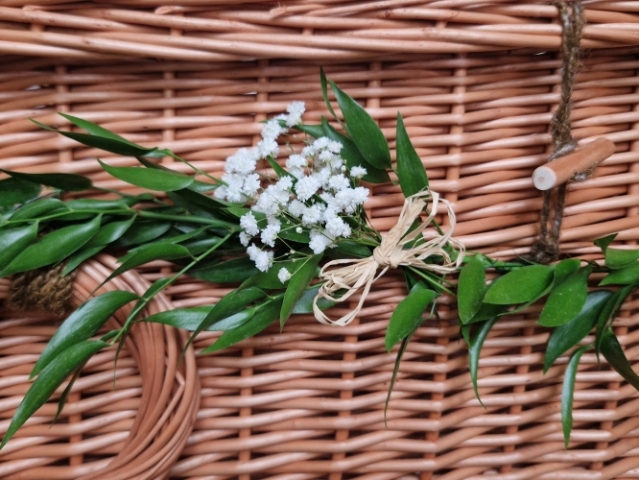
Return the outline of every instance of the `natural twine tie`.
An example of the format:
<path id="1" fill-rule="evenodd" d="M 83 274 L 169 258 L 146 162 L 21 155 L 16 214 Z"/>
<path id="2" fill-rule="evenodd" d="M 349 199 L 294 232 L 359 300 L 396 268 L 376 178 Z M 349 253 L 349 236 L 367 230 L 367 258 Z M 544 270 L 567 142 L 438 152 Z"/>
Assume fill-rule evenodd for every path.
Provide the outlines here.
<path id="1" fill-rule="evenodd" d="M 561 73 L 561 93 L 558 107 L 552 118 L 550 127 L 553 146 L 553 153 L 549 158 L 549 162 L 570 153 L 576 148 L 577 144 L 571 134 L 571 113 L 572 105 L 571 98 L 574 85 L 574 79 L 579 67 L 580 43 L 584 22 L 583 9 L 579 1 L 567 3 L 563 0 L 555 3 L 559 13 L 559 19 L 562 26 L 562 47 L 563 61 Z M 559 252 L 559 239 L 566 193 L 566 183 L 554 189 L 544 191 L 542 209 L 540 215 L 540 231 L 539 238 L 532 247 L 529 256 L 531 260 L 541 263 L 548 263 L 557 259 Z M 589 175 L 579 174 L 576 179 L 582 180 Z"/>
<path id="2" fill-rule="evenodd" d="M 383 237 L 380 245 L 374 249 L 373 256 L 363 259 L 339 259 L 328 262 L 320 271 L 320 279 L 325 281 L 314 300 L 313 307 L 315 318 L 323 324 L 346 325 L 354 319 L 361 309 L 374 282 L 390 268 L 396 269 L 401 265 L 444 274 L 453 272 L 462 264 L 465 248 L 459 241 L 451 238 L 456 222 L 455 214 L 449 202 L 441 198 L 438 193 L 427 190 L 406 198 L 396 225 Z M 362 289 L 358 305 L 354 310 L 336 320 L 332 320 L 321 311 L 317 304 L 319 299 L 323 298 L 335 303 L 344 301 Z M 436 215 L 439 201 L 446 206 L 450 223 L 449 231 L 442 235 L 432 230 L 425 231 Z M 417 227 L 412 228 L 430 199 L 432 204 L 428 218 Z M 453 261 L 445 248 L 448 244 L 458 250 L 457 258 Z M 440 256 L 443 260 L 442 264 L 425 263 L 426 258 Z M 344 294 L 338 297 L 333 294 L 344 289 Z"/>
<path id="3" fill-rule="evenodd" d="M 75 271 L 63 277 L 61 275 L 67 263 L 62 262 L 54 266 L 50 266 L 20 273 L 13 276 L 12 283 L 7 304 L 10 309 L 32 311 L 39 311 L 61 315 L 72 309 L 72 300 L 76 275 Z"/>

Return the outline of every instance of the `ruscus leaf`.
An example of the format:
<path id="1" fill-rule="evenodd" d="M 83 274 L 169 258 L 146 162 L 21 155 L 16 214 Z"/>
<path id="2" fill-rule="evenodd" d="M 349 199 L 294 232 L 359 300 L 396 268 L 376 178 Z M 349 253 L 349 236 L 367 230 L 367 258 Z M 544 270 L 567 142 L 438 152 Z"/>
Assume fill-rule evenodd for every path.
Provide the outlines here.
<path id="1" fill-rule="evenodd" d="M 64 191 L 82 191 L 92 188 L 92 182 L 87 178 L 80 175 L 64 173 L 29 174 L 20 172 L 16 172 L 0 169 L 0 171 L 5 173 L 14 178 L 30 182 L 37 184 L 49 186 Z"/>
<path id="2" fill-rule="evenodd" d="M 438 295 L 436 292 L 427 288 L 424 283 L 418 282 L 410 291 L 406 297 L 398 304 L 393 313 L 388 325 L 385 337 L 385 347 L 387 351 L 391 350 L 395 344 L 404 339 L 416 329 L 423 321 L 423 315 L 426 309 Z"/>
<path id="3" fill-rule="evenodd" d="M 5 269 L 0 272 L 0 276 L 5 276 L 21 272 L 38 268 L 56 263 L 68 257 L 80 248 L 86 243 L 96 234 L 99 229 L 101 220 L 101 215 L 99 215 L 87 223 L 60 228 L 46 235 L 35 242 L 22 251 Z"/>
<path id="4" fill-rule="evenodd" d="M 573 402 L 575 381 L 579 362 L 583 353 L 591 347 L 591 345 L 585 345 L 576 350 L 569 362 L 564 377 L 561 398 L 561 409 L 562 427 L 565 447 L 568 447 L 573 424 Z"/>
<path id="5" fill-rule="evenodd" d="M 581 310 L 574 318 L 567 323 L 556 328 L 552 332 L 548 341 L 544 361 L 544 373 L 549 369 L 560 356 L 580 342 L 595 326 L 600 313 L 608 300 L 613 295 L 611 291 L 605 290 L 599 290 L 589 293 Z"/>
<path id="6" fill-rule="evenodd" d="M 483 404 L 481 401 L 478 390 L 478 366 L 480 357 L 481 349 L 490 331 L 499 317 L 492 318 L 484 323 L 479 324 L 476 333 L 471 337 L 468 356 L 469 356 L 469 371 L 475 395 L 478 400 Z"/>
<path id="7" fill-rule="evenodd" d="M 634 263 L 639 257 L 639 249 L 626 250 L 616 249 L 607 248 L 605 255 L 605 265 L 612 269 L 620 269 L 628 266 Z"/>
<path id="8" fill-rule="evenodd" d="M 103 169 L 108 173 L 114 177 L 136 186 L 156 191 L 162 191 L 166 192 L 180 190 L 186 188 L 193 182 L 193 178 L 182 174 L 178 172 L 170 172 L 163 170 L 140 167 L 113 167 L 99 160 L 98 160 Z"/>
<path id="9" fill-rule="evenodd" d="M 41 188 L 39 184 L 17 178 L 11 177 L 0 181 L 0 191 L 3 195 L 0 195 L 0 207 L 10 207 L 14 205 L 24 203 L 36 197 L 40 194 Z"/>
<path id="10" fill-rule="evenodd" d="M 337 87 L 334 82 L 329 81 L 331 88 L 342 111 L 348 131 L 356 146 L 368 163 L 379 169 L 386 169 L 391 168 L 391 160 L 389 147 L 381 130 L 377 124 L 366 111 L 352 98 Z"/>
<path id="11" fill-rule="evenodd" d="M 624 285 L 639 284 L 639 263 L 633 263 L 625 267 L 614 271 L 613 271 L 603 278 L 603 280 L 598 284 L 601 286 L 617 284 L 618 285 Z"/>
<path id="12" fill-rule="evenodd" d="M 0 273 L 14 260 L 16 256 L 29 246 L 36 238 L 38 233 L 38 224 L 35 222 L 29 225 L 25 225 L 18 227 L 6 227 L 0 228 Z"/>
<path id="13" fill-rule="evenodd" d="M 637 390 L 639 390 L 639 377 L 632 368 L 617 338 L 610 328 L 603 333 L 600 349 L 601 347 L 601 352 L 608 362 L 613 368 L 616 371 Z"/>
<path id="14" fill-rule="evenodd" d="M 511 305 L 527 302 L 537 298 L 550 286 L 553 276 L 553 267 L 542 265 L 531 265 L 516 269 L 495 280 L 489 287 L 483 301 L 486 303 L 507 305 Z"/>
<path id="15" fill-rule="evenodd" d="M 582 268 L 568 277 L 565 281 L 551 291 L 538 320 L 539 325 L 550 327 L 556 327 L 567 323 L 580 313 L 586 301 L 587 293 L 587 283 L 589 276 L 592 271 L 592 267 L 588 265 Z"/>
<path id="16" fill-rule="evenodd" d="M 401 114 L 398 112 L 397 116 L 396 139 L 397 169 L 397 173 L 401 189 L 405 197 L 411 196 L 428 188 L 428 179 L 425 168 L 416 152 L 406 131 Z"/>
<path id="17" fill-rule="evenodd" d="M 71 346 L 90 339 L 119 308 L 138 298 L 133 292 L 115 290 L 105 293 L 89 300 L 82 305 L 65 320 L 48 343 L 35 365 L 31 373 L 31 378 L 37 375 L 55 358 L 63 351 Z"/>
<path id="18" fill-rule="evenodd" d="M 19 221 L 36 219 L 52 213 L 70 210 L 65 203 L 55 198 L 41 198 L 28 203 L 19 208 L 11 215 L 10 220 L 15 221 Z"/>
<path id="19" fill-rule="evenodd" d="M 465 324 L 470 322 L 480 309 L 482 305 L 482 301 L 486 290 L 486 279 L 485 270 L 483 264 L 479 258 L 473 257 L 462 269 L 460 273 L 457 291 L 458 311 L 461 322 Z"/>
<path id="20" fill-rule="evenodd" d="M 280 313 L 280 326 L 282 329 L 286 321 L 291 315 L 296 304 L 315 276 L 317 266 L 323 255 L 312 255 L 293 272 L 291 277 L 288 281 L 288 284 L 284 296 L 282 306 Z"/>

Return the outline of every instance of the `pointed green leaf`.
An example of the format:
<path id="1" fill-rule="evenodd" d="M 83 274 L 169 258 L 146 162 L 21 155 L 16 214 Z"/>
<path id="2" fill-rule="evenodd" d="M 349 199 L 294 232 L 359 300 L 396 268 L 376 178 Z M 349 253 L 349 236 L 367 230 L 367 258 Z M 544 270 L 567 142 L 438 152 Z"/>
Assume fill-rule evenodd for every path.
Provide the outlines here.
<path id="1" fill-rule="evenodd" d="M 486 323 L 479 324 L 477 332 L 471 338 L 469 350 L 469 371 L 475 395 L 480 402 L 482 404 L 478 391 L 477 377 L 478 373 L 478 365 L 482 346 L 490 331 L 496 322 L 498 317 L 492 319 L 485 322 Z"/>
<path id="2" fill-rule="evenodd" d="M 335 119 L 338 119 L 329 100 L 328 96 L 328 92 L 327 79 L 325 75 L 324 71 L 322 67 L 320 67 L 320 84 L 323 98 L 328 110 Z"/>
<path id="3" fill-rule="evenodd" d="M 208 353 L 221 350 L 255 335 L 265 329 L 277 319 L 282 304 L 283 298 L 271 300 L 257 307 L 253 316 L 249 321 L 235 329 L 225 331 L 217 340 L 214 344 L 201 351 L 201 353 Z"/>
<path id="4" fill-rule="evenodd" d="M 608 247 L 614 240 L 618 234 L 619 233 L 614 233 L 604 237 L 600 238 L 594 241 L 594 244 L 600 248 L 605 255 L 606 252 Z"/>
<path id="5" fill-rule="evenodd" d="M 144 318 L 144 322 L 151 322 L 163 324 L 178 328 L 182 328 L 189 331 L 195 331 L 201 325 L 215 306 L 203 306 L 201 307 L 194 307 L 172 310 L 158 313 L 148 317 Z M 246 309 L 228 317 L 216 321 L 202 330 L 209 331 L 224 331 L 236 328 L 245 323 L 250 319 L 253 313 L 250 309 Z"/>
<path id="6" fill-rule="evenodd" d="M 58 133 L 66 137 L 74 140 L 86 146 L 97 148 L 120 155 L 127 156 L 144 156 L 156 151 L 156 147 L 149 148 L 138 145 L 121 138 L 115 138 L 75 132 L 63 131 L 50 127 L 35 120 L 30 119 L 33 123 L 46 130 Z"/>
<path id="7" fill-rule="evenodd" d="M 386 421 L 388 408 L 397 378 L 402 359 L 410 340 L 410 339 L 420 325 L 416 325 L 414 329 L 402 340 L 396 356 L 395 358 L 393 370 L 384 406 L 384 422 L 387 427 Z"/>
<path id="8" fill-rule="evenodd" d="M 605 262 L 606 266 L 612 269 L 620 269 L 629 266 L 635 262 L 639 257 L 639 250 L 635 249 L 631 250 L 627 250 L 613 249 L 608 248 L 605 253 Z"/>
<path id="9" fill-rule="evenodd" d="M 86 341 L 72 346 L 62 352 L 45 367 L 27 392 L 13 417 L 0 446 L 0 450 L 16 432 L 53 394 L 62 383 L 76 368 L 84 363 L 100 350 L 110 345 L 102 341 Z"/>
<path id="10" fill-rule="evenodd" d="M 278 178 L 288 177 L 292 177 L 292 175 L 277 163 L 273 158 L 269 156 L 267 159 L 267 161 L 276 174 Z"/>
<path id="11" fill-rule="evenodd" d="M 142 167 L 112 167 L 98 159 L 98 161 L 104 170 L 114 177 L 136 186 L 157 191 L 174 191 L 183 189 L 189 186 L 193 182 L 193 178 L 177 172 L 172 172 Z"/>
<path id="12" fill-rule="evenodd" d="M 479 309 L 475 315 L 470 319 L 467 325 L 469 325 L 481 322 L 492 319 L 492 318 L 501 316 L 516 312 L 519 309 L 509 310 L 509 305 L 502 305 L 482 303 Z"/>
<path id="13" fill-rule="evenodd" d="M 108 138 L 121 141 L 137 147 L 144 148 L 129 141 L 117 134 L 109 130 L 99 126 L 91 122 L 59 111 L 58 114 L 68 120 L 75 125 L 81 128 L 91 134 L 99 137 Z"/>
<path id="14" fill-rule="evenodd" d="M 20 172 L 16 172 L 0 169 L 0 171 L 5 173 L 14 178 L 42 185 L 48 186 L 65 191 L 82 191 L 92 188 L 92 184 L 91 180 L 80 175 L 63 173 L 29 174 Z"/>
<path id="15" fill-rule="evenodd" d="M 105 283 L 121 274 L 138 266 L 156 260 L 171 260 L 179 258 L 190 257 L 191 255 L 188 249 L 181 245 L 165 242 L 160 242 L 142 246 L 118 260 L 123 263 L 114 271 L 107 278 L 103 283 Z"/>
<path id="16" fill-rule="evenodd" d="M 304 314 L 313 313 L 313 304 L 314 300 L 317 295 L 321 285 L 318 284 L 311 287 L 304 291 L 293 308 L 292 313 L 295 314 Z M 322 310 L 329 308 L 336 304 L 322 297 L 317 302 L 317 306 Z"/>
<path id="17" fill-rule="evenodd" d="M 617 284 L 618 285 L 622 285 L 639 284 L 639 263 L 633 263 L 625 267 L 614 271 L 613 271 L 603 278 L 603 279 L 599 284 L 600 286 Z"/>
<path id="18" fill-rule="evenodd" d="M 586 301 L 589 276 L 593 268 L 589 265 L 582 268 L 568 277 L 564 282 L 552 290 L 545 304 L 538 321 L 540 325 L 548 327 L 554 327 L 562 325 L 568 322 L 580 313 Z"/>
<path id="19" fill-rule="evenodd" d="M 310 125 L 300 124 L 292 127 L 316 139 L 323 137 L 325 134 L 322 125 Z M 286 127 L 286 122 L 281 119 L 279 123 L 281 127 Z"/>
<path id="20" fill-rule="evenodd" d="M 259 272 L 246 280 L 240 287 L 243 288 L 251 286 L 255 286 L 266 289 L 283 289 L 286 287 L 280 280 L 278 276 L 279 271 L 281 268 L 285 268 L 290 272 L 295 272 L 305 260 L 304 258 L 298 258 L 288 261 L 274 263 L 267 272 Z"/>
<path id="21" fill-rule="evenodd" d="M 93 238 L 87 242 L 86 247 L 104 246 L 112 243 L 121 238 L 134 222 L 136 216 L 131 216 L 130 218 L 119 221 L 114 221 L 102 226 Z"/>
<path id="22" fill-rule="evenodd" d="M 601 343 L 604 333 L 613 322 L 626 298 L 633 292 L 637 285 L 628 285 L 613 293 L 606 301 L 598 315 L 596 327 L 595 350 L 599 361 L 599 355 L 601 351 Z"/>
<path id="23" fill-rule="evenodd" d="M 465 324 L 470 322 L 480 309 L 482 305 L 482 301 L 486 290 L 486 279 L 485 270 L 483 264 L 479 258 L 473 257 L 462 269 L 460 273 L 457 291 L 458 309 L 461 322 Z"/>
<path id="24" fill-rule="evenodd" d="M 536 298 L 550 286 L 553 278 L 553 267 L 542 265 L 531 265 L 516 269 L 496 279 L 489 287 L 484 299 L 485 303 L 508 305 L 527 302 Z"/>
<path id="25" fill-rule="evenodd" d="M 405 197 L 411 196 L 428 188 L 428 180 L 426 171 L 409 138 L 405 128 L 401 114 L 398 112 L 397 116 L 396 139 L 397 169 L 397 173 L 401 189 Z"/>
<path id="26" fill-rule="evenodd" d="M 337 246 L 331 249 L 326 253 L 331 255 L 335 252 L 336 253 L 335 258 L 366 258 L 372 256 L 372 251 L 370 247 L 351 239 L 345 239 L 341 240 L 338 240 Z"/>
<path id="27" fill-rule="evenodd" d="M 548 341 L 544 361 L 544 373 L 551 367 L 558 358 L 571 348 L 578 344 L 596 325 L 598 317 L 607 301 L 613 296 L 612 292 L 607 290 L 598 290 L 589 293 L 583 307 L 577 316 L 565 324 L 558 327 L 553 330 Z"/>
<path id="28" fill-rule="evenodd" d="M 423 323 L 423 315 L 429 304 L 431 304 L 438 295 L 435 291 L 428 289 L 424 283 L 418 282 L 410 291 L 406 297 L 397 305 L 392 315 L 388 325 L 385 337 L 385 347 L 387 351 L 391 351 L 395 344 L 404 339 L 420 325 Z"/>
<path id="29" fill-rule="evenodd" d="M 334 82 L 328 81 L 334 94 L 344 117 L 348 132 L 362 155 L 368 162 L 377 168 L 382 169 L 387 169 L 391 168 L 391 160 L 389 147 L 381 130 L 377 124 L 364 109 L 353 99 L 337 87 Z"/>
<path id="30" fill-rule="evenodd" d="M 10 220 L 14 221 L 29 220 L 36 219 L 57 212 L 69 211 L 69 208 L 61 201 L 54 198 L 41 198 L 28 203 L 19 208 L 10 216 Z"/>
<path id="31" fill-rule="evenodd" d="M 11 207 L 14 205 L 24 203 L 36 197 L 40 194 L 41 188 L 39 184 L 17 178 L 11 177 L 0 181 L 0 191 L 3 195 L 0 195 L 0 207 Z"/>
<path id="32" fill-rule="evenodd" d="M 25 225 L 18 227 L 6 227 L 0 228 L 0 276 L 3 269 L 7 267 L 9 263 L 13 261 L 17 255 L 27 248 L 36 238 L 38 233 L 38 224 L 35 222 L 29 225 Z"/>
<path id="33" fill-rule="evenodd" d="M 309 258 L 293 272 L 291 277 L 288 282 L 280 313 L 280 326 L 282 329 L 286 321 L 291 315 L 296 304 L 315 276 L 316 270 L 320 260 L 324 256 L 320 254 L 314 255 Z"/>
<path id="34" fill-rule="evenodd" d="M 576 350 L 569 362 L 564 377 L 561 399 L 561 411 L 562 425 L 565 447 L 568 448 L 573 422 L 573 403 L 575 380 L 579 362 L 584 352 L 593 346 L 585 345 Z"/>
<path id="35" fill-rule="evenodd" d="M 324 135 L 330 139 L 342 143 L 342 148 L 339 155 L 344 159 L 349 170 L 356 166 L 364 167 L 368 173 L 362 177 L 363 181 L 371 183 L 385 183 L 390 182 L 390 178 L 386 170 L 377 168 L 370 164 L 362 155 L 352 139 L 334 129 L 323 116 L 322 121 L 322 127 L 324 130 Z"/>
<path id="36" fill-rule="evenodd" d="M 217 283 L 235 283 L 244 281 L 259 273 L 255 266 L 254 262 L 247 257 L 239 257 L 224 262 L 216 263 L 216 261 L 210 262 L 201 262 L 195 267 L 189 270 L 189 275 L 202 280 Z"/>
<path id="37" fill-rule="evenodd" d="M 617 338 L 610 328 L 603 333 L 601 344 L 601 352 L 608 362 L 613 368 L 617 372 L 636 389 L 639 390 L 639 376 L 635 373 L 626 356 Z"/>
<path id="38" fill-rule="evenodd" d="M 7 276 L 12 274 L 35 269 L 56 263 L 66 258 L 76 251 L 89 241 L 99 230 L 101 219 L 101 214 L 92 220 L 86 223 L 61 228 L 46 235 L 35 242 L 22 251 L 5 269 L 0 272 L 0 276 Z"/>
<path id="39" fill-rule="evenodd" d="M 85 261 L 93 257 L 103 250 L 107 245 L 89 246 L 85 245 L 73 254 L 67 259 L 65 267 L 62 273 L 63 277 L 74 271 L 77 268 Z"/>
<path id="40" fill-rule="evenodd" d="M 148 243 L 166 233 L 171 227 L 174 222 L 168 221 L 142 220 L 136 219 L 131 227 L 116 241 L 115 246 L 124 247 Z"/>
<path id="41" fill-rule="evenodd" d="M 96 210 L 104 210 L 102 211 L 115 210 L 119 211 L 124 210 L 130 210 L 128 204 L 124 199 L 112 200 L 100 200 L 85 198 L 77 199 L 67 201 L 66 206 L 75 211 L 83 211 L 87 210 L 91 211 Z M 133 209 L 130 213 L 134 213 Z"/>
<path id="42" fill-rule="evenodd" d="M 579 259 L 565 259 L 556 264 L 554 268 L 554 273 L 553 288 L 555 288 L 562 284 L 565 281 L 572 275 L 579 270 L 581 262 Z"/>
<path id="43" fill-rule="evenodd" d="M 132 292 L 115 290 L 90 299 L 73 312 L 62 324 L 51 339 L 37 361 L 31 373 L 31 378 L 37 375 L 55 358 L 62 352 L 71 346 L 90 339 L 116 311 L 131 301 L 135 300 L 139 297 Z"/>

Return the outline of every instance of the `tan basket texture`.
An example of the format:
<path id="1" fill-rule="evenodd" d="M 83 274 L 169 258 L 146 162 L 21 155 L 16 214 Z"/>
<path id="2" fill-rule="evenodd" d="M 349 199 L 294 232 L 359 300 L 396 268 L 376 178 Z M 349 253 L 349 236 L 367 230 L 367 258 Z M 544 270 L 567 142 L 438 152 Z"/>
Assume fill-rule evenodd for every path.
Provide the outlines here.
<path id="1" fill-rule="evenodd" d="M 530 174 L 550 154 L 549 122 L 559 99 L 561 31 L 555 7 L 547 2 L 440 0 L 253 2 L 184 0 L 177 7 L 150 0 L 128 0 L 88 3 L 50 0 L 37 2 L 10 0 L 0 10 L 0 48 L 5 54 L 0 80 L 0 167 L 32 172 L 53 170 L 88 174 L 102 187 L 122 189 L 126 186 L 102 173 L 94 159 L 98 155 L 115 165 L 130 165 L 135 161 L 80 147 L 65 138 L 38 129 L 24 118 L 31 116 L 47 124 L 68 125 L 54 111 L 75 113 L 146 145 L 168 147 L 209 173 L 221 174 L 224 159 L 238 148 L 258 141 L 261 120 L 283 111 L 290 100 L 306 100 L 305 122 L 312 123 L 327 115 L 317 79 L 320 64 L 343 89 L 365 105 L 393 145 L 396 113 L 401 111 L 413 143 L 428 170 L 432 187 L 452 202 L 459 219 L 456 235 L 468 248 L 505 256 L 526 252 L 537 234 L 541 194 L 533 189 Z M 636 392 L 606 367 L 599 371 L 594 356 L 584 355 L 578 379 L 572 450 L 563 450 L 558 402 L 563 363 L 541 376 L 541 365 L 547 332 L 535 326 L 535 309 L 499 323 L 486 343 L 480 364 L 480 389 L 486 410 L 474 399 L 453 305 L 440 305 L 440 319 L 420 328 L 405 357 L 384 426 L 382 411 L 394 357 L 383 350 L 383 334 L 388 317 L 404 293 L 400 279 L 391 275 L 379 281 L 357 323 L 344 328 L 321 326 L 310 318 L 292 320 L 281 334 L 272 330 L 233 349 L 198 359 L 203 398 L 195 430 L 172 474 L 174 478 L 299 480 L 306 479 L 496 479 L 591 480 L 639 478 L 639 402 Z M 587 1 L 585 5 L 584 53 L 573 96 L 573 136 L 583 142 L 603 135 L 616 143 L 616 152 L 598 167 L 592 179 L 570 184 L 562 236 L 562 251 L 597 257 L 591 239 L 619 230 L 619 239 L 633 245 L 639 238 L 639 56 L 639 7 L 636 2 Z M 376 227 L 384 231 L 394 224 L 403 200 L 397 186 L 376 186 L 366 208 Z M 187 279 L 167 290 L 174 307 L 215 302 L 227 290 Z M 615 329 L 634 364 L 639 357 L 637 299 L 626 302 Z M 147 281 L 161 277 L 165 266 L 159 262 L 140 270 Z M 202 336 L 198 348 L 212 341 Z M 290 139 L 297 149 L 302 138 Z"/>
<path id="2" fill-rule="evenodd" d="M 0 477 L 7 480 L 25 479 L 38 480 L 66 479 L 71 480 L 109 479 L 134 480 L 165 478 L 180 454 L 192 430 L 199 403 L 200 390 L 194 352 L 189 348 L 182 364 L 177 364 L 185 341 L 184 333 L 156 324 L 140 324 L 133 327 L 115 369 L 115 348 L 96 355 L 89 361 L 69 394 L 68 401 L 56 423 L 52 425 L 60 392 L 36 413 L 0 453 Z M 46 314 L 25 317 L 23 312 L 0 311 L 0 425 L 0 434 L 6 432 L 10 419 L 30 384 L 28 377 L 39 354 L 53 334 L 60 319 Z M 75 304 L 83 303 L 115 267 L 113 258 L 102 256 L 82 266 L 75 283 Z M 122 289 L 142 294 L 149 286 L 138 274 L 128 273 L 102 287 L 101 292 Z M 149 304 L 148 313 L 155 313 L 172 308 L 166 297 L 159 295 Z M 111 321 L 111 328 L 118 328 L 126 318 L 127 311 L 123 308 Z M 8 285 L 5 281 L 0 287 L 0 300 L 8 294 Z"/>

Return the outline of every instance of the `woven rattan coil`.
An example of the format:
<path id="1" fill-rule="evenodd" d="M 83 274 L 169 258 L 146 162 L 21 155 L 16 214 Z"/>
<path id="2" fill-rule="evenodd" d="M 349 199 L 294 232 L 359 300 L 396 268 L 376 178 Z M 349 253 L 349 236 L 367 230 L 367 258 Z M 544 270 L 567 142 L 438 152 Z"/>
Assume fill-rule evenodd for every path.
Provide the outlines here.
<path id="1" fill-rule="evenodd" d="M 26 425 L 0 455 L 0 476 L 4 479 L 123 479 L 163 479 L 178 457 L 193 427 L 193 420 L 199 404 L 199 385 L 193 349 L 187 350 L 183 363 L 177 364 L 185 339 L 181 333 L 157 324 L 137 324 L 132 330 L 114 370 L 114 349 L 99 354 L 89 362 L 74 386 L 68 402 L 56 423 L 50 425 L 57 406 L 55 400 L 47 404 Z M 24 313 L 4 310 L 0 321 L 2 368 L 0 375 L 3 387 L 0 393 L 1 416 L 0 431 L 6 431 L 8 421 L 29 385 L 28 376 L 35 361 L 54 331 L 57 319 L 42 315 L 31 317 Z M 84 265 L 77 276 L 74 292 L 75 303 L 83 302 L 115 267 L 113 258 L 103 256 Z M 109 283 L 101 290 L 126 289 L 142 295 L 149 285 L 138 275 L 131 272 Z M 172 308 L 166 298 L 160 295 L 147 307 L 150 313 Z M 118 326 L 126 318 L 124 310 L 111 319 L 112 326 Z"/>
<path id="2" fill-rule="evenodd" d="M 114 165 L 133 165 L 133 160 L 82 147 L 28 123 L 28 115 L 51 125 L 67 125 L 54 111 L 64 111 L 89 119 L 145 145 L 169 147 L 201 169 L 219 176 L 225 158 L 239 147 L 257 142 L 261 120 L 283 111 L 290 100 L 306 101 L 305 122 L 314 123 L 327 114 L 318 84 L 319 65 L 347 92 L 367 107 L 393 145 L 396 113 L 401 111 L 410 136 L 429 173 L 432 188 L 452 202 L 459 222 L 455 235 L 470 249 L 506 256 L 526 253 L 537 235 L 541 195 L 533 189 L 530 174 L 551 153 L 550 120 L 559 99 L 561 29 L 551 2 L 439 0 L 256 2 L 185 0 L 178 6 L 150 0 L 95 2 L 8 0 L 0 10 L 0 48 L 5 54 L 0 84 L 0 167 L 32 172 L 57 171 L 84 173 L 102 187 L 124 189 L 124 185 L 104 174 L 94 160 L 97 155 Z M 399 278 L 387 277 L 377 284 L 357 322 L 344 328 L 319 325 L 311 318 L 294 318 L 282 333 L 272 330 L 233 349 L 197 359 L 202 385 L 202 401 L 194 431 L 170 477 L 196 479 L 291 479 L 582 480 L 639 478 L 638 403 L 636 392 L 609 369 L 598 370 L 595 357 L 584 355 L 578 377 L 572 449 L 563 450 L 558 408 L 564 358 L 543 377 L 541 367 L 546 331 L 535 324 L 535 308 L 497 324 L 482 354 L 478 382 L 486 410 L 475 400 L 453 305 L 439 305 L 440 320 L 427 323 L 417 333 L 404 358 L 385 424 L 382 413 L 394 356 L 383 351 L 383 333 L 390 314 L 405 293 Z M 584 51 L 572 98 L 573 136 L 581 143 L 602 136 L 614 141 L 616 150 L 587 181 L 569 185 L 562 235 L 562 252 L 597 258 L 592 239 L 619 230 L 619 240 L 633 246 L 639 239 L 639 56 L 639 9 L 634 2 L 588 1 L 585 5 Z M 383 231 L 394 225 L 404 199 L 396 186 L 375 186 L 366 207 L 375 227 Z M 176 308 L 215 302 L 229 290 L 185 278 L 165 292 Z M 637 297 L 626 302 L 614 328 L 633 364 L 639 357 Z M 161 278 L 171 266 L 157 261 L 140 271 L 148 282 Z M 195 348 L 211 344 L 211 336 L 202 335 Z"/>

